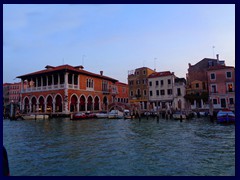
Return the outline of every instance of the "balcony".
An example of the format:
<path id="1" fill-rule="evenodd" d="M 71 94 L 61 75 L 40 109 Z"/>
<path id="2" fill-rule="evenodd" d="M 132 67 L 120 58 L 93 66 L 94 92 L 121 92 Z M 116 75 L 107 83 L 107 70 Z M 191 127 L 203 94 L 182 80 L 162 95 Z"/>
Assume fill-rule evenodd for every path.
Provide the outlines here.
<path id="1" fill-rule="evenodd" d="M 58 84 L 56 85 L 43 86 L 39 87 L 29 87 L 25 89 L 24 88 L 21 92 L 23 93 L 30 92 L 39 92 L 53 90 L 57 90 L 64 89 L 65 85 L 63 84 Z M 68 87 L 70 89 L 78 89 L 78 85 L 69 84 Z"/>

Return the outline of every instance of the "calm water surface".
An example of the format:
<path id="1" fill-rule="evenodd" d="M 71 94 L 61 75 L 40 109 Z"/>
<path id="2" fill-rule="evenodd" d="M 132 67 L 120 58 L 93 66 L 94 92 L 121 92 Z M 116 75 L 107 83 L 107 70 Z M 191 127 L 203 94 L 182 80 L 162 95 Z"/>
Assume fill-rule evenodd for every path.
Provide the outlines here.
<path id="1" fill-rule="evenodd" d="M 209 122 L 207 119 L 196 119 L 181 122 L 174 120 L 168 120 L 160 119 L 159 123 L 155 119 L 129 120 L 119 120 L 97 119 L 76 121 L 72 121 L 68 119 L 53 119 L 49 120 L 25 121 L 17 121 L 3 120 L 3 143 L 8 152 L 11 175 L 15 176 L 120 176 L 130 175 L 139 176 L 200 176 L 216 176 L 235 175 L 235 125 L 224 126 Z"/>

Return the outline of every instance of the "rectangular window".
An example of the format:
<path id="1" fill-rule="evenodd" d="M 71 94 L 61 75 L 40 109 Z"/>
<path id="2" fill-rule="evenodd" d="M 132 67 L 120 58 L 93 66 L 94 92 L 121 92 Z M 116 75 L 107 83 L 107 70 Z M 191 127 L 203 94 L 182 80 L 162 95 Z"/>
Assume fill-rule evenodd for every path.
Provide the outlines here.
<path id="1" fill-rule="evenodd" d="M 168 91 L 167 89 L 168 95 L 172 95 L 172 89 L 168 89 Z"/>
<path id="2" fill-rule="evenodd" d="M 199 83 L 196 83 L 196 88 L 199 88 Z"/>
<path id="3" fill-rule="evenodd" d="M 217 99 L 213 99 L 213 104 L 217 104 Z"/>
<path id="4" fill-rule="evenodd" d="M 177 88 L 177 95 L 180 96 L 181 96 L 181 89 L 179 88 Z"/>
<path id="5" fill-rule="evenodd" d="M 150 92 L 150 96 L 153 96 L 153 94 L 151 90 Z"/>
<path id="6" fill-rule="evenodd" d="M 211 80 L 215 80 L 216 79 L 215 74 L 216 73 L 211 73 L 210 78 Z"/>
<path id="7" fill-rule="evenodd" d="M 147 91 L 145 90 L 143 92 L 145 97 L 147 95 Z"/>
<path id="8" fill-rule="evenodd" d="M 161 95 L 165 95 L 165 91 L 163 90 L 160 91 Z"/>
<path id="9" fill-rule="evenodd" d="M 152 82 L 150 80 L 149 84 L 150 88 L 152 86 Z"/>
<path id="10" fill-rule="evenodd" d="M 130 91 L 130 96 L 133 96 L 133 91 Z"/>
<path id="11" fill-rule="evenodd" d="M 156 90 L 156 95 L 159 96 L 159 90 Z"/>
<path id="12" fill-rule="evenodd" d="M 217 88 L 216 85 L 211 85 L 211 91 L 212 93 L 216 93 L 217 92 Z"/>
<path id="13" fill-rule="evenodd" d="M 221 98 L 221 107 L 224 108 L 226 107 L 226 101 L 224 97 L 222 100 Z"/>
<path id="14" fill-rule="evenodd" d="M 233 85 L 234 84 L 230 83 L 228 84 L 227 85 L 227 91 L 229 92 L 233 92 Z"/>
<path id="15" fill-rule="evenodd" d="M 157 87 L 159 85 L 159 81 L 155 81 Z"/>
<path id="16" fill-rule="evenodd" d="M 233 98 L 229 98 L 229 102 L 230 104 L 234 104 L 234 99 Z"/>
<path id="17" fill-rule="evenodd" d="M 171 79 L 168 79 L 168 84 L 171 84 Z"/>
<path id="18" fill-rule="evenodd" d="M 164 81 L 162 79 L 161 81 L 161 86 L 163 86 L 164 85 Z"/>
<path id="19" fill-rule="evenodd" d="M 232 78 L 232 73 L 230 72 L 226 72 L 227 79 L 228 78 Z"/>

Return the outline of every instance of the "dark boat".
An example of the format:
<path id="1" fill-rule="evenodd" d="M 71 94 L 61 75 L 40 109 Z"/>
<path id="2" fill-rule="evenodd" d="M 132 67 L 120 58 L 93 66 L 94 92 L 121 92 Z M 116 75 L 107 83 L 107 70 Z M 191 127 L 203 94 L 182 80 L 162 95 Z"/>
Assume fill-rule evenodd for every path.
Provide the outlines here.
<path id="1" fill-rule="evenodd" d="M 217 114 L 217 123 L 222 123 L 220 124 L 224 123 L 231 124 L 235 123 L 235 114 L 230 110 L 226 109 L 224 110 L 220 110 Z"/>

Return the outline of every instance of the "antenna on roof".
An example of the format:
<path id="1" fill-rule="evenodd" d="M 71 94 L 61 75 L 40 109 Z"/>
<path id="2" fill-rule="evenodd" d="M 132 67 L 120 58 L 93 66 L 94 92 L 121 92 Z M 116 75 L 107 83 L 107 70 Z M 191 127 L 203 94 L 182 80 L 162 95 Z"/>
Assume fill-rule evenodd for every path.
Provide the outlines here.
<path id="1" fill-rule="evenodd" d="M 213 58 L 215 58 L 215 55 L 214 50 L 215 46 L 212 46 L 213 50 Z"/>

